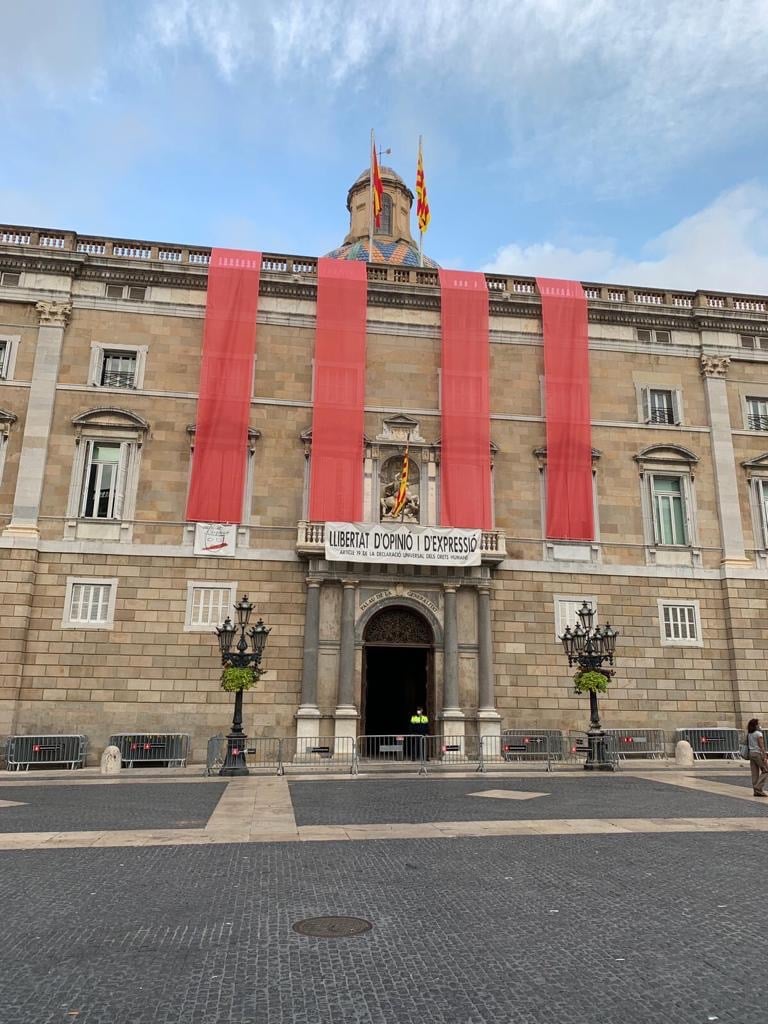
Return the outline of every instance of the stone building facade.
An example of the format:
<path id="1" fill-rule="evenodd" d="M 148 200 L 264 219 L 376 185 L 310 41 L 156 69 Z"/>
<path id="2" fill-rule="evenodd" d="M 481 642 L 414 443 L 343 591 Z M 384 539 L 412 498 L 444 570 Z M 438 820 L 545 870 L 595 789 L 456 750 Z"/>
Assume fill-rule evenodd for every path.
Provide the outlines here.
<path id="1" fill-rule="evenodd" d="M 623 287 L 588 282 L 595 534 L 593 543 L 562 543 L 545 538 L 546 454 L 541 307 L 534 280 L 489 274 L 494 526 L 482 534 L 482 564 L 468 569 L 328 562 L 324 556 L 324 524 L 307 521 L 317 260 L 266 253 L 262 265 L 245 500 L 233 558 L 195 554 L 195 525 L 184 520 L 193 453 L 209 250 L 16 226 L 0 227 L 0 636 L 0 732 L 85 731 L 96 753 L 113 731 L 190 731 L 198 758 L 208 737 L 228 726 L 231 698 L 219 689 L 220 662 L 213 628 L 246 592 L 271 628 L 262 682 L 245 696 L 246 726 L 253 736 L 323 736 L 402 731 L 415 704 L 422 701 L 445 734 L 471 736 L 505 727 L 580 727 L 587 717 L 556 637 L 586 597 L 619 632 L 617 676 L 603 706 L 607 725 L 662 727 L 735 724 L 768 709 L 765 663 L 768 638 L 768 299 L 760 296 Z M 367 522 L 387 517 L 386 495 L 408 439 L 412 464 L 410 521 L 436 525 L 440 482 L 440 292 L 433 262 L 420 267 L 408 224 L 412 194 L 394 172 L 383 169 L 390 214 L 368 265 L 367 366 L 363 474 Z M 361 176 L 348 193 L 349 231 L 336 257 L 368 260 L 366 182 Z"/>

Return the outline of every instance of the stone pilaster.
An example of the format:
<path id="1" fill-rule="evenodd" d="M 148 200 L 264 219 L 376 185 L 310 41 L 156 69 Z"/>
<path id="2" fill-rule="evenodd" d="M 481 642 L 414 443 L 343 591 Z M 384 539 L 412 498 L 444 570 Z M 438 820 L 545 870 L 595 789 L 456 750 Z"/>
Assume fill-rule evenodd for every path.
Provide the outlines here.
<path id="1" fill-rule="evenodd" d="M 357 580 L 345 579 L 342 583 L 342 599 L 337 703 L 335 714 L 335 735 L 337 739 L 347 737 L 355 738 L 357 733 L 358 710 L 354 700 L 354 674 L 355 666 L 354 623 Z"/>
<path id="2" fill-rule="evenodd" d="M 317 703 L 320 605 L 320 594 L 321 580 L 310 576 L 306 581 L 307 591 L 303 649 L 303 662 L 301 688 L 301 703 L 296 715 L 297 739 L 318 737 L 320 724 L 320 713 Z"/>
<path id="3" fill-rule="evenodd" d="M 464 715 L 459 706 L 459 666 L 458 643 L 457 591 L 456 585 L 444 585 L 444 646 L 443 707 L 441 713 L 443 735 L 463 744 L 465 727 Z"/>
<path id="4" fill-rule="evenodd" d="M 71 314 L 71 305 L 63 302 L 37 302 L 36 308 L 39 316 L 38 336 L 15 493 L 11 521 L 3 532 L 4 536 L 39 537 L 38 523 L 58 374 L 65 327 Z"/>
<path id="5" fill-rule="evenodd" d="M 750 566 L 750 562 L 746 557 L 740 508 L 738 484 L 730 418 L 729 414 L 726 378 L 730 360 L 726 357 L 702 355 L 700 367 L 706 393 L 717 505 L 723 554 L 722 564 L 734 566 Z"/>
<path id="6" fill-rule="evenodd" d="M 479 585 L 477 592 L 478 669 L 478 732 L 480 737 L 500 737 L 501 718 L 496 709 L 495 701 L 494 673 L 490 597 L 490 582 Z"/>

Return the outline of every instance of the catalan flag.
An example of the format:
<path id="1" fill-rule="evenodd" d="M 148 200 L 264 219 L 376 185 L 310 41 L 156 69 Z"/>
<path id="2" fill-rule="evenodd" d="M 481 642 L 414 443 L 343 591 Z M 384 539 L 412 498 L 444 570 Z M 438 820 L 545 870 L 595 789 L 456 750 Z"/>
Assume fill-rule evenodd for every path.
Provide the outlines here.
<path id="1" fill-rule="evenodd" d="M 409 460 L 408 445 L 407 445 L 404 453 L 399 485 L 395 504 L 391 513 L 391 518 L 394 519 L 403 512 L 407 499 L 407 489 L 409 474 Z"/>
<path id="2" fill-rule="evenodd" d="M 372 208 L 373 221 L 376 229 L 380 228 L 381 224 L 381 216 L 383 204 L 383 185 L 379 170 L 378 160 L 376 155 L 375 142 L 372 136 L 371 182 Z"/>
<path id="3" fill-rule="evenodd" d="M 431 218 L 424 173 L 421 136 L 419 142 L 416 179 L 417 211 L 417 220 L 420 233 L 424 233 L 428 228 Z"/>

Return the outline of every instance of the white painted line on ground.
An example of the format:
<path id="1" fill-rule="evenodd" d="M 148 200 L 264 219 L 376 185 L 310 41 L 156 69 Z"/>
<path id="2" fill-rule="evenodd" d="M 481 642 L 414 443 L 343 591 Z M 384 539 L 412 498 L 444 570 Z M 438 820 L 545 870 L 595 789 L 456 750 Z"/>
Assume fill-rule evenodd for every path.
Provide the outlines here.
<path id="1" fill-rule="evenodd" d="M 522 801 L 534 799 L 550 795 L 549 793 L 529 791 L 497 790 L 487 790 L 468 794 L 469 796 Z"/>
<path id="2" fill-rule="evenodd" d="M 0 800 L 0 808 L 4 808 L 22 806 L 26 806 L 26 802 L 13 801 L 9 800 Z"/>

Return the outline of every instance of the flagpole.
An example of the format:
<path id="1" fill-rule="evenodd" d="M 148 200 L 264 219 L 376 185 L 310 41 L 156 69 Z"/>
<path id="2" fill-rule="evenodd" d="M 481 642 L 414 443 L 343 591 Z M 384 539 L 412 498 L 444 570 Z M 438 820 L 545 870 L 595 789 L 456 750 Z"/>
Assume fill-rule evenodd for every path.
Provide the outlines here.
<path id="1" fill-rule="evenodd" d="M 419 236 L 419 266 L 423 268 L 423 231 L 420 225 Z M 419 136 L 418 161 L 419 166 L 422 164 L 422 135 Z M 419 226 L 421 223 L 419 219 Z"/>
<path id="2" fill-rule="evenodd" d="M 371 146 L 370 159 L 369 188 L 369 262 L 373 262 L 373 223 L 374 217 L 373 186 L 373 158 L 375 141 L 374 138 L 374 130 L 371 128 L 370 139 L 370 148 Z"/>

